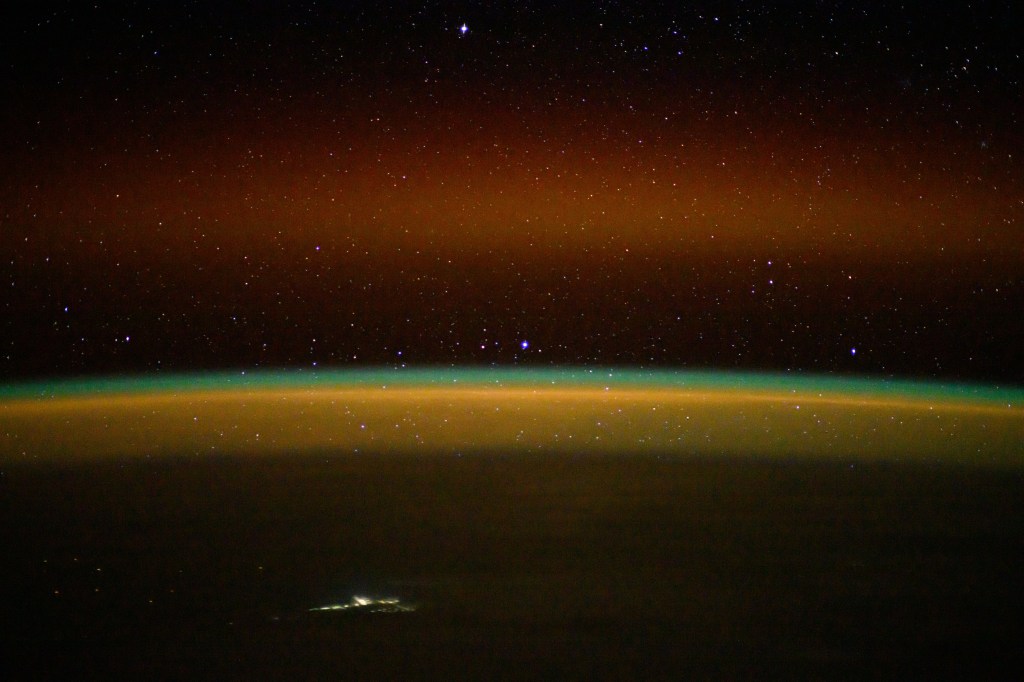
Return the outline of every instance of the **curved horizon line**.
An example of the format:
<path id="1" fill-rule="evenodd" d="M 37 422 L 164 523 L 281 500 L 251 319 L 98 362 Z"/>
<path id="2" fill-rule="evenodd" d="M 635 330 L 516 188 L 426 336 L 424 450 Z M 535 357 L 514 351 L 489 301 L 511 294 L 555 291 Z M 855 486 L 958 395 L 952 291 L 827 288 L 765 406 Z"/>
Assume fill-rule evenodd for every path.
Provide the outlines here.
<path id="1" fill-rule="evenodd" d="M 0 400 L 39 400 L 120 394 L 148 394 L 166 392 L 199 392 L 268 389 L 308 389 L 389 387 L 417 388 L 498 387 L 556 388 L 610 386 L 619 388 L 682 389 L 691 391 L 738 390 L 776 393 L 786 391 L 881 396 L 902 400 L 921 399 L 998 403 L 1006 407 L 1024 405 L 1024 387 L 986 383 L 836 374 L 753 370 L 677 369 L 649 369 L 625 366 L 594 366 L 568 365 L 548 367 L 426 366 L 416 367 L 384 366 L 320 369 L 284 368 L 138 374 L 34 380 L 0 384 Z"/>

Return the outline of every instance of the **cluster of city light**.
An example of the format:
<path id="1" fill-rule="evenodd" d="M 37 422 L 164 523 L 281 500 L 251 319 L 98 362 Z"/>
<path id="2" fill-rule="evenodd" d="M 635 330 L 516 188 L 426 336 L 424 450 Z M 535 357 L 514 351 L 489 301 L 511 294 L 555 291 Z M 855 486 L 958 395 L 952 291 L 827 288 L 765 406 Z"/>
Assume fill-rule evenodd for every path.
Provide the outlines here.
<path id="1" fill-rule="evenodd" d="M 322 612 L 355 611 L 369 613 L 398 613 L 416 611 L 416 606 L 412 604 L 402 603 L 399 598 L 391 597 L 379 599 L 361 596 L 353 596 L 350 602 L 342 604 L 332 604 L 309 609 L 310 612 Z"/>

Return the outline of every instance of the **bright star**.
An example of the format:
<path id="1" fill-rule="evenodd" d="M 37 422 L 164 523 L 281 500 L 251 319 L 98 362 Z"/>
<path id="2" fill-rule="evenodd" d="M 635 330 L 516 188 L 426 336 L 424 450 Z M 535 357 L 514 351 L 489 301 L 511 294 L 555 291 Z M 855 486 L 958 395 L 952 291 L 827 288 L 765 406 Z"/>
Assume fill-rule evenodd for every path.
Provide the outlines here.
<path id="1" fill-rule="evenodd" d="M 466 34 L 469 30 L 467 24 L 463 23 L 459 28 L 460 33 L 462 34 Z"/>
<path id="2" fill-rule="evenodd" d="M 520 343 L 521 348 L 525 350 L 529 347 L 529 342 L 525 340 Z"/>

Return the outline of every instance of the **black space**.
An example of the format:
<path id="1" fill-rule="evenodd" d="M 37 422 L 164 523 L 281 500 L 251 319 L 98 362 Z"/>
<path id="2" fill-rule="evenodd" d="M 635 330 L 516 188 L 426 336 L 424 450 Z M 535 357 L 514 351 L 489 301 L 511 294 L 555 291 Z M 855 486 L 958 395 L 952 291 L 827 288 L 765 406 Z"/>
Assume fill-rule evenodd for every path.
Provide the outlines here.
<path id="1" fill-rule="evenodd" d="M 217 2 L 32 3 L 0 23 L 0 380 L 163 371 L 397 364 L 567 364 L 758 369 L 1024 383 L 1022 183 L 1020 8 L 1005 2 L 593 3 L 273 3 L 273 7 Z"/>

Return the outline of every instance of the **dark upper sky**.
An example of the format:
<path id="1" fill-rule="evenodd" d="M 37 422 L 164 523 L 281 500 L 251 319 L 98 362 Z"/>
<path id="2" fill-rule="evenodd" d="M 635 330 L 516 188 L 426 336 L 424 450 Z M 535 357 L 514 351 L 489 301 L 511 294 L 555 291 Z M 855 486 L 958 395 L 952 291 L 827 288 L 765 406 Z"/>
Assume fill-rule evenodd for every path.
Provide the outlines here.
<path id="1" fill-rule="evenodd" d="M 1020 11 L 1013 3 L 595 3 L 275 3 L 96 3 L 39 3 L 0 23 L 0 378 L 265 366 L 556 363 L 773 369 L 1024 382 L 1024 199 Z"/>

